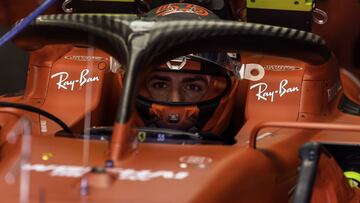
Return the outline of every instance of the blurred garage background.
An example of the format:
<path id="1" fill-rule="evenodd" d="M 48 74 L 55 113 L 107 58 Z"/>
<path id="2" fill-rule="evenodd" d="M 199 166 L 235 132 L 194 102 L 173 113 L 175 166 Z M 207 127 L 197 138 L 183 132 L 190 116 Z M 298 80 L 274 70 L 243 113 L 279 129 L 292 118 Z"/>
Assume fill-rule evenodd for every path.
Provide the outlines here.
<path id="1" fill-rule="evenodd" d="M 28 54 L 25 52 L 15 47 L 13 43 L 8 43 L 0 48 L 0 95 L 9 94 L 21 94 L 24 88 L 26 80 L 27 67 L 28 61 Z M 0 37 L 9 29 L 6 27 L 0 27 Z"/>

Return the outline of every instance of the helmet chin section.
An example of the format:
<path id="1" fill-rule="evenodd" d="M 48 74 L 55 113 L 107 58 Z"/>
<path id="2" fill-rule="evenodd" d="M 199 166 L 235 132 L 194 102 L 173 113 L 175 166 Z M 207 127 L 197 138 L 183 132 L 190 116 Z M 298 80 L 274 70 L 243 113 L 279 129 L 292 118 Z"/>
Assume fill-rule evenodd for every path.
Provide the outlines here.
<path id="1" fill-rule="evenodd" d="M 155 119 L 153 124 L 158 127 L 165 128 L 187 131 L 192 128 L 196 125 L 199 113 L 199 110 L 197 106 L 189 106 L 185 107 L 177 106 L 171 106 L 171 107 L 159 104 L 152 104 L 150 110 L 150 116 L 157 118 L 158 119 Z"/>

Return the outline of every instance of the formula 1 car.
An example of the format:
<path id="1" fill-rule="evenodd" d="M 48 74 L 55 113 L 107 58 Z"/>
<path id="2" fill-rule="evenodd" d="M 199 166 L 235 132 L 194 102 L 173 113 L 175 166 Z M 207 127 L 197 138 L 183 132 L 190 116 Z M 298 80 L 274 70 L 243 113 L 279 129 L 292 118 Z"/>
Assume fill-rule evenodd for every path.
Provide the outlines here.
<path id="1" fill-rule="evenodd" d="M 40 201 L 63 202 L 120 202 L 288 202 L 300 187 L 297 183 L 299 163 L 298 151 L 305 142 L 312 141 L 358 145 L 359 140 L 359 101 L 357 97 L 356 79 L 343 76 L 340 81 L 339 67 L 334 56 L 320 37 L 307 32 L 286 28 L 248 23 L 220 21 L 185 21 L 156 22 L 106 15 L 73 14 L 42 16 L 15 40 L 18 47 L 32 51 L 26 88 L 24 96 L 1 98 L 1 148 L 0 175 L 3 179 L 0 184 L 4 202 L 31 202 Z M 259 79 L 241 80 L 235 95 L 236 104 L 233 113 L 232 128 L 222 140 L 197 134 L 171 130 L 133 127 L 135 99 L 139 83 L 144 77 L 146 71 L 172 58 L 206 49 L 214 49 L 239 53 L 241 57 L 238 73 L 240 79 L 250 79 L 245 76 L 254 75 L 252 67 L 265 74 Z M 339 202 L 359 201 L 358 189 L 349 187 L 341 171 L 337 169 L 336 178 L 329 180 L 343 186 L 343 193 L 332 193 Z M 316 200 L 316 193 L 314 201 L 326 201 L 320 196 Z M 323 185 L 314 184 L 320 191 Z M 356 153 L 356 145 L 349 153 Z M 233 142 L 228 142 L 228 138 L 233 138 Z M 326 170 L 326 162 L 322 168 Z"/>

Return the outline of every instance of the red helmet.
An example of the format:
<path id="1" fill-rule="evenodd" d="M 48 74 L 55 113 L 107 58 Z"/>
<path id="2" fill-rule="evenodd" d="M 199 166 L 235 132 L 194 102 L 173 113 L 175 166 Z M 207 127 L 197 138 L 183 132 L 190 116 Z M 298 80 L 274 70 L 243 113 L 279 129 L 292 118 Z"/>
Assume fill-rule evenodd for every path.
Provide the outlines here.
<path id="1" fill-rule="evenodd" d="M 168 62 L 152 71 L 140 86 L 139 95 L 137 99 L 137 109 L 141 118 L 140 125 L 151 126 L 174 129 L 183 130 L 194 133 L 199 132 L 204 133 L 221 134 L 228 124 L 233 106 L 233 97 L 237 85 L 237 81 L 232 79 L 231 76 L 224 66 L 217 63 L 204 55 L 195 55 L 191 54 Z M 212 56 L 223 57 L 227 54 L 216 53 Z"/>
<path id="2" fill-rule="evenodd" d="M 171 4 L 166 4 L 158 7 L 150 11 L 144 15 L 145 18 L 152 19 L 159 21 L 176 19 L 179 20 L 184 20 L 188 19 L 195 20 L 214 20 L 219 19 L 216 15 L 209 10 L 201 6 L 195 5 L 196 4 L 180 3 L 169 3 Z"/>
<path id="3" fill-rule="evenodd" d="M 228 4 L 226 0 L 137 0 L 136 2 L 138 11 L 141 13 L 147 12 L 154 8 L 158 8 L 159 9 L 154 11 L 157 11 L 165 9 L 163 8 L 165 7 L 161 5 L 169 6 L 170 7 L 166 10 L 172 11 L 170 10 L 175 10 L 176 12 L 176 6 L 180 5 L 173 2 L 180 2 L 184 3 L 179 7 L 183 7 L 188 6 L 190 7 L 194 5 L 198 5 L 201 7 L 195 7 L 201 9 L 197 11 L 201 11 L 203 6 L 204 7 L 210 10 L 223 19 L 228 19 L 233 18 L 231 12 L 230 6 L 229 3 Z M 185 3 L 189 3 L 187 4 L 183 4 Z"/>
<path id="4" fill-rule="evenodd" d="M 223 132 L 228 125 L 233 107 L 233 99 L 237 85 L 237 81 L 233 79 L 230 71 L 228 71 L 232 59 L 225 52 L 208 52 L 210 53 L 191 54 L 171 60 L 152 71 L 140 86 L 136 107 L 141 119 L 138 119 L 137 124 L 140 126 L 150 126 L 181 130 L 196 133 L 209 133 L 219 135 Z M 175 19 L 171 17 L 180 17 L 189 16 L 196 19 L 214 19 L 214 15 L 208 10 L 199 6 L 188 4 L 168 4 L 160 7 L 150 12 L 147 17 L 156 15 L 155 19 L 163 19 L 165 15 L 169 19 Z"/>

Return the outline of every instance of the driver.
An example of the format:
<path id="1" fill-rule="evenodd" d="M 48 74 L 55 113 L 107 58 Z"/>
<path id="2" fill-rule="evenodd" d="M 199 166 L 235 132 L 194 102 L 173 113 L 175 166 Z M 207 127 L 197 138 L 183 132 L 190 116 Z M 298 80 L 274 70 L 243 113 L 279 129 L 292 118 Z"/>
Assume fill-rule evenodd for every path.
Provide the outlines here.
<path id="1" fill-rule="evenodd" d="M 227 125 L 231 116 L 231 111 L 233 107 L 233 97 L 237 85 L 237 81 L 232 79 L 226 68 L 228 57 L 225 53 L 204 53 L 202 54 L 192 54 L 171 60 L 152 71 L 143 82 L 140 86 L 139 95 L 137 101 L 137 108 L 141 118 L 142 125 L 150 127 L 156 127 L 173 129 L 196 133 L 214 134 L 219 135 L 223 132 Z"/>
<path id="2" fill-rule="evenodd" d="M 178 130 L 194 133 L 217 135 L 221 135 L 229 123 L 234 101 L 234 96 L 238 81 L 232 78 L 230 70 L 231 60 L 227 53 L 221 52 L 211 52 L 209 53 L 191 54 L 171 60 L 156 68 L 148 74 L 145 80 L 140 84 L 140 88 L 136 106 L 140 119 L 137 119 L 137 126 L 155 127 Z M 202 7 L 196 5 L 180 3 L 164 5 L 149 12 L 147 17 L 158 20 L 175 19 L 196 19 L 201 20 L 212 19 L 219 19 L 212 12 Z"/>

